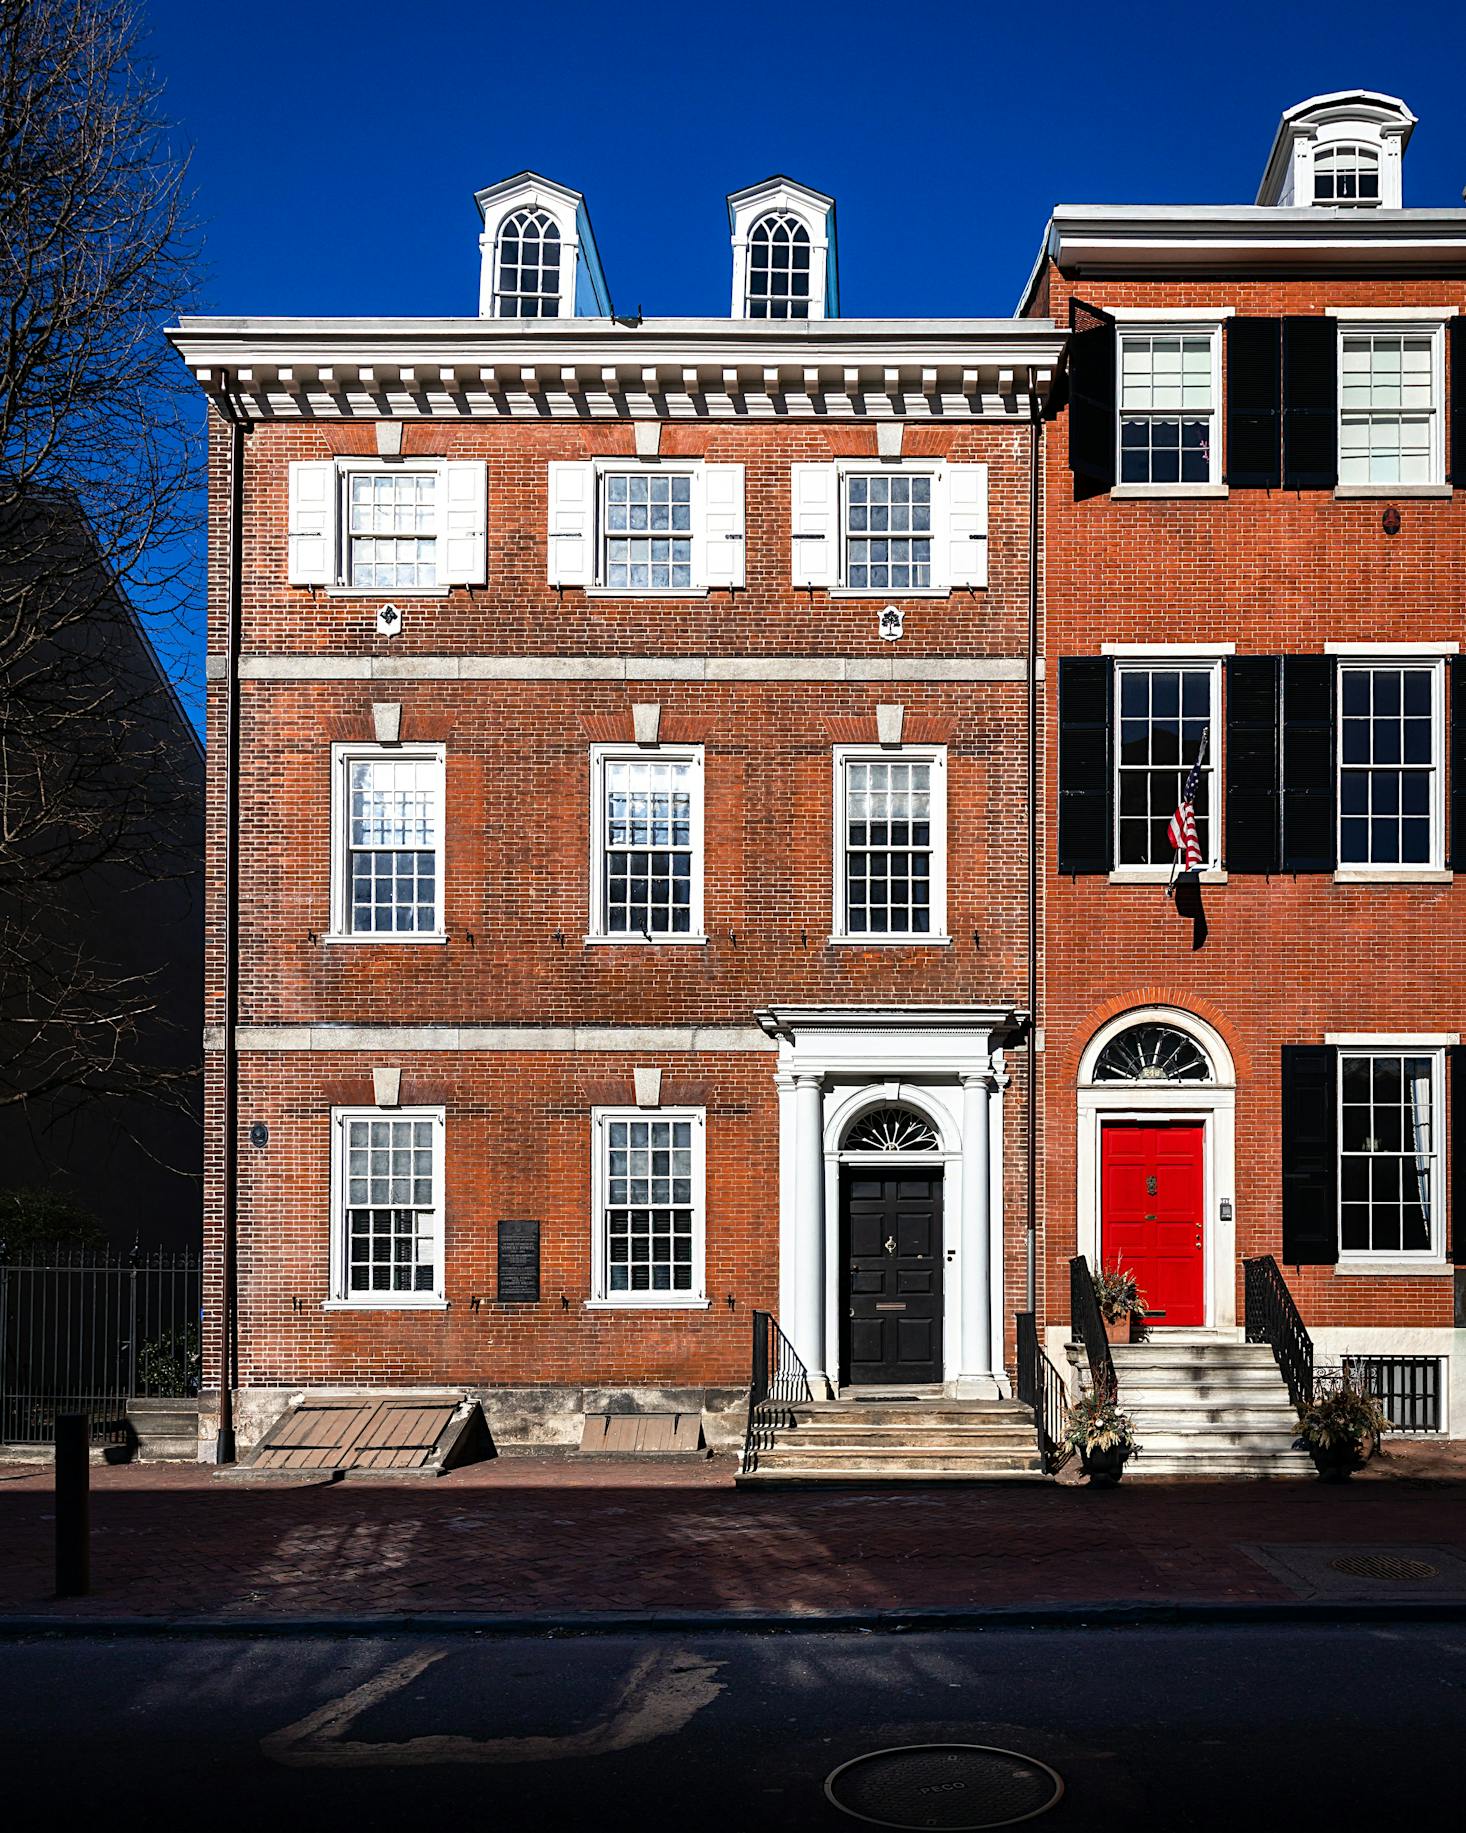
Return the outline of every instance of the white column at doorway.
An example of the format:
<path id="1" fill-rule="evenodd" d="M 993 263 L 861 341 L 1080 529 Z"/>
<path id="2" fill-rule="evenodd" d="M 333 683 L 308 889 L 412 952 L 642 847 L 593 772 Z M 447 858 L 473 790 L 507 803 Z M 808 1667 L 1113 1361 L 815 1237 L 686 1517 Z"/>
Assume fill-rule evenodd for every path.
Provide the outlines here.
<path id="1" fill-rule="evenodd" d="M 962 1327 L 961 1358 L 957 1390 L 963 1398 L 994 1398 L 1001 1390 L 995 1375 L 991 1317 L 991 1275 L 992 1271 L 989 1102 L 996 1080 L 989 1069 L 978 1074 L 963 1074 L 962 1170 L 959 1251 Z"/>
<path id="2" fill-rule="evenodd" d="M 794 1153 L 795 1306 L 791 1333 L 795 1350 L 805 1364 L 815 1398 L 828 1394 L 828 1383 L 823 1366 L 825 1351 L 825 1248 L 823 1115 L 822 1077 L 802 1072 L 794 1077 L 795 1132 Z"/>

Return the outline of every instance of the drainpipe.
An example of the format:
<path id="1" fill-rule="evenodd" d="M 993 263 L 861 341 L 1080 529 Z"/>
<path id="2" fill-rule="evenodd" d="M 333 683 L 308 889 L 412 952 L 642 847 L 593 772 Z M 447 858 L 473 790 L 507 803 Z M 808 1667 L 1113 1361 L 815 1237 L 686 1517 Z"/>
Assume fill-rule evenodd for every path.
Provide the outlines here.
<path id="1" fill-rule="evenodd" d="M 1030 466 L 1028 619 L 1027 642 L 1027 935 L 1027 987 L 1029 1014 L 1027 1045 L 1028 1089 L 1026 1155 L 1025 1309 L 1036 1314 L 1037 1262 L 1036 1224 L 1038 1067 L 1036 1041 L 1039 1018 L 1038 969 L 1038 724 L 1039 702 L 1037 668 L 1039 645 L 1039 552 L 1043 442 L 1042 405 L 1037 395 L 1036 379 L 1030 371 Z"/>
<path id="2" fill-rule="evenodd" d="M 238 797 L 240 730 L 239 660 L 241 646 L 243 482 L 246 422 L 230 390 L 230 378 L 226 371 L 216 403 L 229 424 L 229 483 L 226 531 L 226 612 L 224 750 L 223 1007 L 222 1039 L 224 1074 L 221 1125 L 222 1153 L 221 1169 L 222 1252 L 220 1275 L 220 1407 L 215 1459 L 222 1466 L 236 1461 L 233 1389 L 237 1360 L 238 1077 L 236 1039 L 238 1011 L 238 910 L 239 842 Z"/>

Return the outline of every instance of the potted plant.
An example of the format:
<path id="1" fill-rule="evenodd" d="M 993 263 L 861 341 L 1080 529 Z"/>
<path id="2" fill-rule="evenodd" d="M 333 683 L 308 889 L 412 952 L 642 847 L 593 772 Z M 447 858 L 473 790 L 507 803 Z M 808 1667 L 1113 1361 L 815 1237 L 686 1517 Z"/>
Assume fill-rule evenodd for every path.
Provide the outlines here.
<path id="1" fill-rule="evenodd" d="M 1336 1377 L 1319 1382 L 1311 1405 L 1299 1407 L 1300 1432 L 1297 1443 L 1309 1452 L 1323 1481 L 1344 1481 L 1363 1465 L 1390 1424 L 1377 1397 L 1355 1382 L 1346 1368 Z"/>
<path id="2" fill-rule="evenodd" d="M 1134 1341 L 1142 1327 L 1146 1311 L 1146 1304 L 1133 1271 L 1122 1268 L 1118 1260 L 1112 1268 L 1101 1266 L 1094 1280 L 1096 1296 L 1108 1341 L 1112 1344 Z"/>
<path id="3" fill-rule="evenodd" d="M 1111 1487 L 1120 1480 L 1126 1460 L 1141 1450 L 1130 1417 L 1120 1410 L 1114 1398 L 1094 1388 L 1083 1391 L 1070 1408 L 1064 1442 L 1080 1456 L 1082 1470 L 1094 1486 Z"/>

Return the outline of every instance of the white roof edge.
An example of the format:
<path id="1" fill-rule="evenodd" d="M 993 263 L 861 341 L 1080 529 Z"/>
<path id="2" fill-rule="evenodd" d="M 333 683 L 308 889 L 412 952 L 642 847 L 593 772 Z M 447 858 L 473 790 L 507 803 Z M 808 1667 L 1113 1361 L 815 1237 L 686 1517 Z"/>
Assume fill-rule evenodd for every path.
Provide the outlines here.
<path id="1" fill-rule="evenodd" d="M 474 191 L 474 200 L 481 216 L 485 215 L 485 205 L 500 195 L 541 188 L 555 195 L 572 206 L 580 206 L 584 201 L 584 193 L 527 168 Z"/>
<path id="2" fill-rule="evenodd" d="M 1009 316 L 761 321 L 725 317 L 645 318 L 636 327 L 611 320 L 567 317 L 555 319 L 494 320 L 468 316 L 398 318 L 198 314 L 181 316 L 170 336 L 249 332 L 264 335 L 465 335 L 551 347 L 565 341 L 602 341 L 617 336 L 645 342 L 648 331 L 674 336 L 733 336 L 750 343 L 841 341 L 870 336 L 975 336 L 1042 332 L 1050 321 Z"/>

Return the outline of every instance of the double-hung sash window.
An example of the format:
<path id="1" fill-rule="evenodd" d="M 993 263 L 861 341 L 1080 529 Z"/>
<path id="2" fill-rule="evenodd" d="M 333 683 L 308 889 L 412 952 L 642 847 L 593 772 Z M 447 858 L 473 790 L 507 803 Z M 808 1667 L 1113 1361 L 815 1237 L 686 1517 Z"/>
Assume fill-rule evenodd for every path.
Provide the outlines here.
<path id="1" fill-rule="evenodd" d="M 845 472 L 842 497 L 844 576 L 849 589 L 899 593 L 929 590 L 933 583 L 933 476 L 927 472 Z"/>
<path id="2" fill-rule="evenodd" d="M 378 596 L 442 593 L 451 586 L 484 584 L 486 578 L 488 482 L 484 460 L 355 458 L 293 461 L 288 466 L 287 577 L 290 584 Z"/>
<path id="3" fill-rule="evenodd" d="M 626 749 L 599 746 L 592 754 L 593 806 L 593 934 L 603 938 L 650 941 L 699 939 L 702 931 L 703 763 L 700 748 Z"/>
<path id="4" fill-rule="evenodd" d="M 1441 1255 L 1441 1051 L 1407 1049 L 1359 1052 L 1344 1049 L 1339 1054 L 1339 1222 L 1341 1255 L 1437 1258 Z"/>
<path id="5" fill-rule="evenodd" d="M 333 1112 L 336 1157 L 333 1180 L 335 1206 L 333 1296 L 337 1302 L 386 1306 L 440 1304 L 443 1300 L 443 1114 L 441 1109 L 343 1109 Z"/>
<path id="6" fill-rule="evenodd" d="M 610 470 L 602 475 L 601 523 L 603 547 L 601 576 L 608 588 L 630 593 L 691 591 L 693 582 L 693 476 L 687 471 L 644 470 L 631 472 Z"/>
<path id="7" fill-rule="evenodd" d="M 1445 478 L 1441 405 L 1443 394 L 1443 328 L 1439 325 L 1384 328 L 1340 321 L 1340 414 L 1338 475 L 1340 486 L 1439 485 Z"/>
<path id="8" fill-rule="evenodd" d="M 1217 407 L 1219 395 L 1219 334 L 1215 328 L 1136 330 L 1123 326 L 1119 334 L 1118 482 L 1122 485 L 1207 485 L 1218 481 Z"/>
<path id="9" fill-rule="evenodd" d="M 1193 765 L 1202 763 L 1194 804 L 1198 838 L 1204 867 L 1216 866 L 1218 852 L 1213 790 L 1219 732 L 1216 716 L 1218 668 L 1215 664 L 1122 663 L 1117 666 L 1115 769 L 1116 869 L 1169 867 L 1176 856 L 1167 832 Z"/>
<path id="10" fill-rule="evenodd" d="M 345 583 L 354 589 L 409 592 L 436 588 L 440 582 L 438 546 L 440 472 L 394 469 L 344 472 Z"/>
<path id="11" fill-rule="evenodd" d="M 1339 696 L 1339 859 L 1341 866 L 1439 868 L 1443 863 L 1443 817 L 1440 769 L 1442 670 L 1440 663 L 1384 662 L 1340 667 Z"/>
<path id="12" fill-rule="evenodd" d="M 594 1113 L 594 1297 L 602 1304 L 653 1305 L 692 1305 L 704 1303 L 704 1113 L 695 1109 L 602 1109 Z"/>
<path id="13" fill-rule="evenodd" d="M 333 939 L 392 941 L 439 939 L 443 936 L 444 754 L 439 746 L 340 747 L 335 747 Z"/>
<path id="14" fill-rule="evenodd" d="M 945 753 L 938 749 L 864 750 L 841 748 L 836 751 L 836 937 L 891 942 L 928 940 L 945 936 Z"/>

